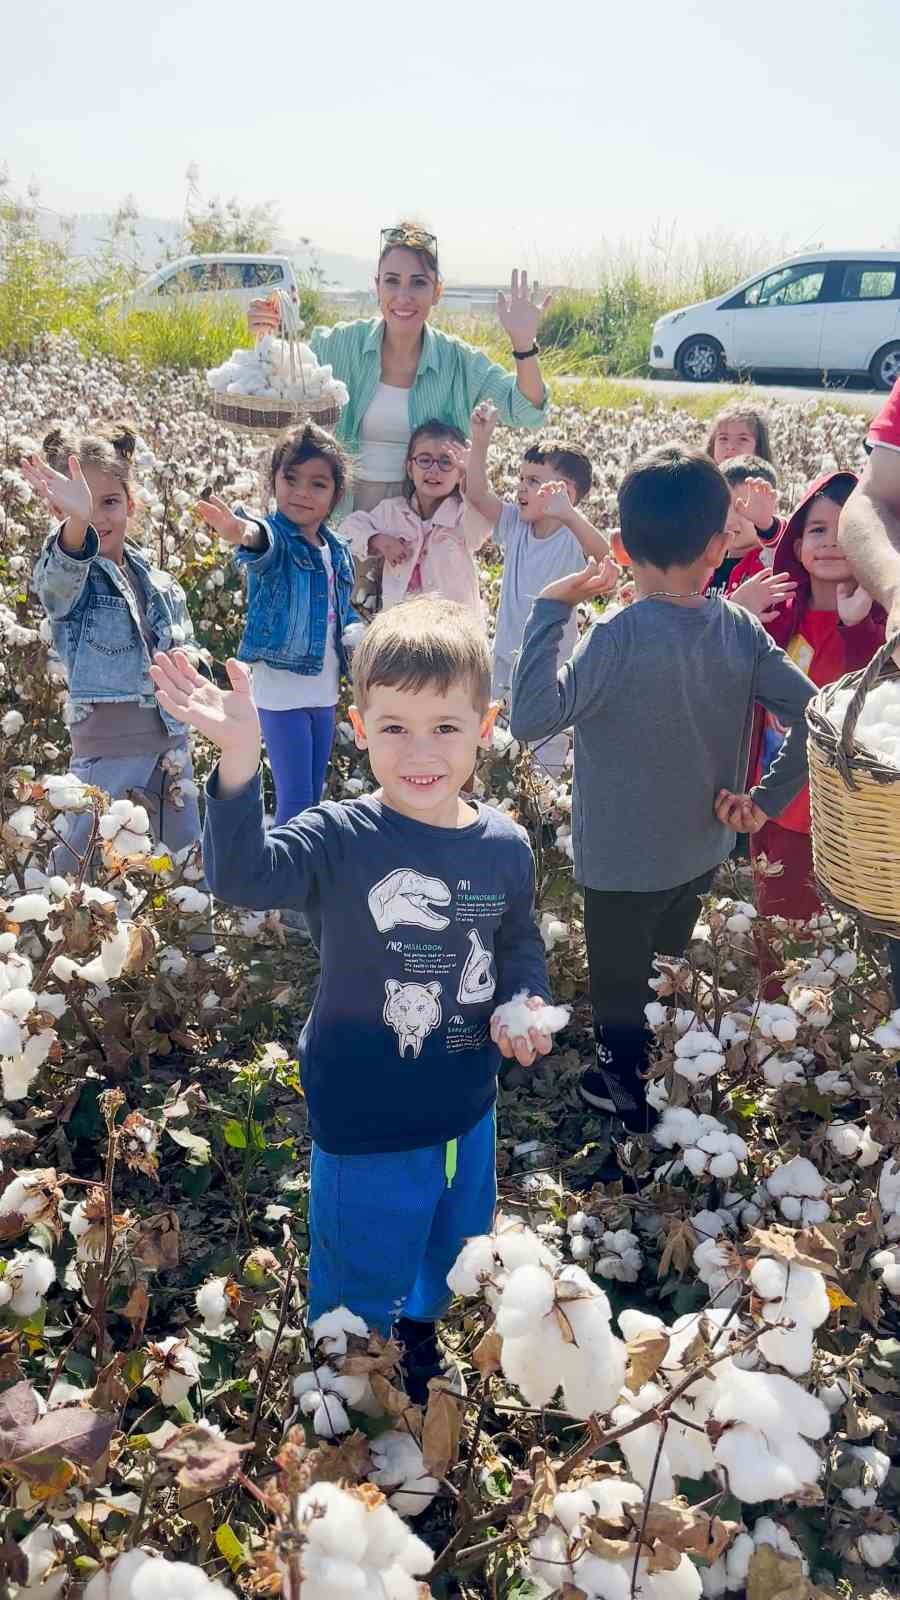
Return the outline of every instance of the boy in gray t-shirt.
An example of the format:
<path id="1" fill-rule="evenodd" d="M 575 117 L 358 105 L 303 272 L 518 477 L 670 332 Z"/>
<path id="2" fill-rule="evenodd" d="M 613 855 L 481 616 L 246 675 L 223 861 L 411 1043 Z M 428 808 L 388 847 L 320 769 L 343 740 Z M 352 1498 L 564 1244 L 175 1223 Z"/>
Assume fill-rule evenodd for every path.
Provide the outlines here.
<path id="1" fill-rule="evenodd" d="M 500 701 L 509 699 L 515 661 L 534 600 L 548 584 L 581 568 L 590 557 L 602 562 L 609 553 L 608 542 L 577 508 L 593 483 L 590 459 L 581 450 L 558 443 L 532 445 L 524 452 L 515 502 L 501 500 L 488 486 L 486 463 L 488 446 L 499 417 L 494 406 L 486 402 L 476 406 L 471 419 L 471 446 L 467 463 L 466 499 L 494 525 L 493 540 L 504 552 L 504 569 L 495 633 L 492 697 Z M 550 772 L 561 770 L 567 749 L 564 733 L 538 746 L 538 756 Z M 565 660 L 577 643 L 577 620 L 573 610 L 559 646 L 559 660 Z"/>
<path id="2" fill-rule="evenodd" d="M 747 610 L 704 592 L 726 548 L 730 493 L 726 480 L 705 454 L 670 444 L 649 452 L 630 468 L 619 491 L 621 537 L 633 567 L 636 599 L 607 623 L 600 622 L 584 635 L 570 660 L 558 666 L 558 642 L 574 608 L 606 587 L 593 566 L 548 586 L 534 604 L 514 675 L 510 728 L 517 738 L 544 739 L 572 725 L 575 737 L 572 827 L 575 878 L 583 887 L 590 984 L 598 1062 L 582 1079 L 582 1094 L 591 1105 L 615 1111 L 632 1131 L 650 1122 L 642 1081 L 649 1040 L 644 1014 L 654 954 L 680 956 L 690 939 L 703 894 L 734 845 L 735 832 L 754 832 L 783 810 L 808 780 L 804 711 L 815 688 Z M 790 730 L 776 762 L 748 795 L 745 788 L 755 704 L 772 711 Z"/>

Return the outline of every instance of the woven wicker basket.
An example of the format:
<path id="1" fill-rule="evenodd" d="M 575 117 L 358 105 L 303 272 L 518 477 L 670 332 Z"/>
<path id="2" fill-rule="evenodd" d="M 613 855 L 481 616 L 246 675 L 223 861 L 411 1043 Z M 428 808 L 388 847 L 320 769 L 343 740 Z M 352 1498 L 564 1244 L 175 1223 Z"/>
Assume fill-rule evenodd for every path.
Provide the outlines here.
<path id="1" fill-rule="evenodd" d="M 269 395 L 255 396 L 211 391 L 210 410 L 212 416 L 234 430 L 250 434 L 275 433 L 310 422 L 326 430 L 332 430 L 341 416 L 341 408 L 330 401 L 324 402 L 311 399 L 281 400 Z M 281 338 L 289 346 L 291 371 L 293 382 L 302 372 L 302 363 L 297 350 L 303 326 L 297 308 L 285 291 L 277 290 L 269 298 L 279 309 Z M 264 336 L 259 334 L 257 342 Z"/>
<path id="2" fill-rule="evenodd" d="M 266 433 L 279 433 L 284 429 L 310 422 L 326 430 L 332 430 L 340 418 L 340 409 L 331 404 L 318 410 L 312 405 L 274 399 L 270 396 L 240 396 L 212 393 L 210 407 L 212 416 L 233 430 L 249 434 Z"/>
<path id="3" fill-rule="evenodd" d="M 891 657 L 900 645 L 900 634 L 888 639 L 864 670 L 851 673 L 819 691 L 807 708 L 813 858 L 816 881 L 821 895 L 840 909 L 856 915 L 873 931 L 887 937 L 900 937 L 900 770 L 853 742 L 856 726 L 868 693 L 877 683 L 899 675 Z M 855 690 L 840 734 L 831 719 L 831 711 L 839 690 Z"/>

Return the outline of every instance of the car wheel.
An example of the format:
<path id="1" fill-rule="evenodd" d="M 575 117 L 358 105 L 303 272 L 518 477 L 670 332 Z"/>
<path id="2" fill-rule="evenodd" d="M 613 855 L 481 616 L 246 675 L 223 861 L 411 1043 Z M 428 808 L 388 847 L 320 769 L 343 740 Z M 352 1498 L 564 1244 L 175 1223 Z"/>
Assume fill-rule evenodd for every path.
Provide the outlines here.
<path id="1" fill-rule="evenodd" d="M 900 376 L 900 342 L 895 341 L 884 346 L 876 355 L 870 367 L 871 375 L 875 388 L 885 391 L 891 390 Z"/>
<path id="2" fill-rule="evenodd" d="M 695 336 L 685 342 L 677 354 L 675 364 L 678 375 L 689 382 L 714 382 L 720 378 L 723 368 L 723 350 L 718 341 L 709 336 Z"/>

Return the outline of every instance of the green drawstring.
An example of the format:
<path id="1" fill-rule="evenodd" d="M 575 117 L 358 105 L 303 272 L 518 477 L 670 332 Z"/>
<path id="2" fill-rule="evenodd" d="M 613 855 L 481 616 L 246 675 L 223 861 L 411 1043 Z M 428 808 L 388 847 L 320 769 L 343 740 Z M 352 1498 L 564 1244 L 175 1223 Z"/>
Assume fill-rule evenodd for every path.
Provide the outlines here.
<path id="1" fill-rule="evenodd" d="M 455 1138 L 447 1143 L 445 1151 L 445 1173 L 448 1189 L 452 1184 L 457 1172 L 458 1160 L 458 1140 Z"/>

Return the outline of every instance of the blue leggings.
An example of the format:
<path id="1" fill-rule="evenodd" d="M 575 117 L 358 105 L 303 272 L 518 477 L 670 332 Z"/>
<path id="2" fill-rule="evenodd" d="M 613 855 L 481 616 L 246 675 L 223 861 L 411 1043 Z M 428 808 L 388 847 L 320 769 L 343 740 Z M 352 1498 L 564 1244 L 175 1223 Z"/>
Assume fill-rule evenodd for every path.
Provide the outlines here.
<path id="1" fill-rule="evenodd" d="M 280 825 L 320 802 L 334 736 L 336 706 L 278 710 L 259 709 L 259 717 L 275 784 L 276 798 L 276 824 Z"/>
<path id="2" fill-rule="evenodd" d="M 420 1321 L 437 1321 L 451 1302 L 446 1278 L 466 1239 L 491 1231 L 496 1198 L 495 1122 L 493 1109 L 469 1132 L 449 1144 L 392 1153 L 338 1156 L 312 1145 L 310 1194 L 309 1319 L 343 1305 L 387 1337 L 400 1315 Z"/>

